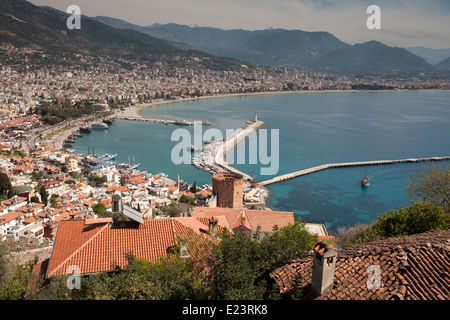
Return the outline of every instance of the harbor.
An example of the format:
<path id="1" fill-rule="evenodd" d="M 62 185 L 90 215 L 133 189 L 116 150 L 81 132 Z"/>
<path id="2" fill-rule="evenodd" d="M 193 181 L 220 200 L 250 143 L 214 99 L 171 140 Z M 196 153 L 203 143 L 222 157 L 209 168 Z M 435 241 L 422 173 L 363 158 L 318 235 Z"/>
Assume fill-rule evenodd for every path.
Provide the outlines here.
<path id="1" fill-rule="evenodd" d="M 226 160 L 226 153 L 235 148 L 238 143 L 256 131 L 260 127 L 264 125 L 264 121 L 253 120 L 245 122 L 248 124 L 245 127 L 238 129 L 230 136 L 222 140 L 216 140 L 206 143 L 200 148 L 196 146 L 189 147 L 194 154 L 192 161 L 192 164 L 199 169 L 213 173 L 220 172 L 232 172 L 237 173 L 243 176 L 245 180 L 250 181 L 254 179 L 247 174 L 231 166 Z"/>

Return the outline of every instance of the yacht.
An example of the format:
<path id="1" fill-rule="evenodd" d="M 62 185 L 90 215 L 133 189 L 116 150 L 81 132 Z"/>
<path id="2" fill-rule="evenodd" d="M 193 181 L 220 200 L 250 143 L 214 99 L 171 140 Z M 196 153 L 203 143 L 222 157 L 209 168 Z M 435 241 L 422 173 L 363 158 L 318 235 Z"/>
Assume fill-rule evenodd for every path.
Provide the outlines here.
<path id="1" fill-rule="evenodd" d="M 108 127 L 109 126 L 105 123 L 99 122 L 95 122 L 97 123 L 93 123 L 91 126 L 92 129 L 107 129 Z"/>

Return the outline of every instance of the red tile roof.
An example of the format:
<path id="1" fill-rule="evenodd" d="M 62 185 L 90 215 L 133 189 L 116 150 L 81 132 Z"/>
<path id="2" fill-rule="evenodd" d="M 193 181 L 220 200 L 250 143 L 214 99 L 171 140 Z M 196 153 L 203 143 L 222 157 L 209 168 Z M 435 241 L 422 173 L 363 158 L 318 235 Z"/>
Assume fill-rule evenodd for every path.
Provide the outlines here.
<path id="1" fill-rule="evenodd" d="M 206 234 L 199 229 L 207 230 L 207 226 L 193 218 L 170 218 L 164 219 L 144 220 L 143 224 L 132 222 L 118 223 L 111 225 L 102 219 L 95 223 L 94 219 L 84 220 L 60 220 L 47 273 L 48 277 L 65 275 L 68 267 L 74 265 L 79 267 L 82 274 L 86 274 L 111 270 L 113 264 L 123 267 L 127 263 L 125 255 L 131 251 L 137 259 L 143 258 L 150 261 L 154 261 L 161 257 L 170 256 L 170 248 L 176 246 L 179 238 L 186 239 L 191 244 L 206 241 Z M 195 257 L 195 244 L 191 248 Z"/>
<path id="2" fill-rule="evenodd" d="M 335 269 L 334 285 L 330 292 L 321 297 L 316 296 L 311 289 L 313 257 L 298 260 L 274 270 L 270 275 L 279 287 L 281 293 L 288 293 L 296 289 L 302 289 L 304 299 L 343 300 L 389 300 L 394 299 L 417 300 L 450 300 L 450 230 L 434 231 L 416 235 L 384 239 L 370 243 L 351 247 L 338 251 Z M 373 285 L 374 273 L 369 273 L 369 267 L 379 270 L 379 285 Z"/>
<path id="3" fill-rule="evenodd" d="M 276 225 L 279 229 L 295 222 L 295 218 L 293 212 L 289 212 L 265 210 L 247 210 L 228 208 L 195 207 L 192 216 L 197 217 L 225 216 L 233 229 L 241 226 L 242 221 L 244 222 L 244 226 L 249 229 L 255 231 L 256 231 L 259 225 L 262 232 L 273 232 L 273 229 Z"/>

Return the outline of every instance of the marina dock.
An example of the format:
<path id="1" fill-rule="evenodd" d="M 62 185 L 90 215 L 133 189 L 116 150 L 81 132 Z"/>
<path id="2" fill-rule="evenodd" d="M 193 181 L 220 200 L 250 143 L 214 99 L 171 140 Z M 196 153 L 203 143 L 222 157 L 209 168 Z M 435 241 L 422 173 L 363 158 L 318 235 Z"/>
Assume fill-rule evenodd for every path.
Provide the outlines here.
<path id="1" fill-rule="evenodd" d="M 348 167 L 358 166 L 379 165 L 385 165 L 399 163 L 409 163 L 431 161 L 435 161 L 450 160 L 450 156 L 445 157 L 438 157 L 418 158 L 414 158 L 395 160 L 384 160 L 368 161 L 356 162 L 338 163 L 326 164 L 302 170 L 278 176 L 268 180 L 261 182 L 260 185 L 264 186 L 283 181 L 291 179 L 308 174 L 327 169 L 331 168 Z"/>

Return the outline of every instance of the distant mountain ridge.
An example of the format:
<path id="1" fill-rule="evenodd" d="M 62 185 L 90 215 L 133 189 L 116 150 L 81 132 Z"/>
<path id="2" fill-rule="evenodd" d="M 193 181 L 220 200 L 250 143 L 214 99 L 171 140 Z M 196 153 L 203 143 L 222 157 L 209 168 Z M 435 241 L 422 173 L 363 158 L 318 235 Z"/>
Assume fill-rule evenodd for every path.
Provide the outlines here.
<path id="1" fill-rule="evenodd" d="M 424 58 L 417 56 L 403 48 L 394 47 L 390 47 L 378 41 L 370 41 L 365 43 L 360 44 L 334 51 L 331 53 L 315 60 L 313 64 L 315 69 L 326 72 L 349 73 L 380 73 L 403 74 L 413 74 L 437 71 L 437 68 L 426 62 Z"/>
<path id="2" fill-rule="evenodd" d="M 443 70 L 447 70 L 450 71 L 450 57 L 448 57 L 448 58 L 442 61 L 436 65 L 436 67 Z"/>
<path id="3" fill-rule="evenodd" d="M 98 16 L 93 19 L 117 28 L 123 28 L 130 29 L 145 33 L 158 38 L 177 43 L 185 43 L 197 49 L 219 56 L 224 56 L 263 65 L 274 67 L 278 66 L 299 67 L 305 67 L 318 56 L 326 54 L 334 50 L 350 46 L 346 43 L 341 41 L 333 35 L 327 32 L 309 32 L 298 30 L 271 29 L 251 31 L 242 29 L 228 30 L 206 27 L 193 27 L 173 23 L 165 24 L 155 24 L 144 27 L 131 24 L 119 19 Z"/>
<path id="4" fill-rule="evenodd" d="M 281 66 L 286 67 L 298 67 L 311 70 L 336 73 L 407 74 L 416 74 L 424 72 L 436 72 L 438 69 L 421 57 L 403 48 L 391 47 L 376 41 L 370 41 L 360 44 L 351 45 L 340 40 L 330 33 L 326 32 L 307 32 L 299 30 L 271 29 L 251 31 L 239 29 L 232 30 L 204 27 L 193 27 L 173 23 L 165 24 L 155 24 L 144 27 L 131 24 L 122 20 L 105 17 L 95 17 L 96 20 L 117 28 L 125 28 L 134 30 L 176 43 L 181 43 L 215 55 L 229 57 L 257 64 L 273 67 Z"/>
<path id="5" fill-rule="evenodd" d="M 419 56 L 424 58 L 427 62 L 433 65 L 437 65 L 439 63 L 443 61 L 447 58 L 450 57 L 450 48 L 432 49 L 433 48 L 419 47 L 410 47 L 405 49 Z"/>

